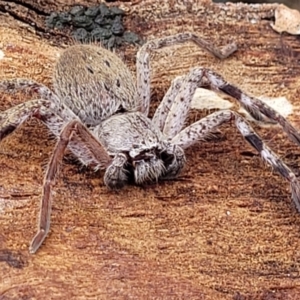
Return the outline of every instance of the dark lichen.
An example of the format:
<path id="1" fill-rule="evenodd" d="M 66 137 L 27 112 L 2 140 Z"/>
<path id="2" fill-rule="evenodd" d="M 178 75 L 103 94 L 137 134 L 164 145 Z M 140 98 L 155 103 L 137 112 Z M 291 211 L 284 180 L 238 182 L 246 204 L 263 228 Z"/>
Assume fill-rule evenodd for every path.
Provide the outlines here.
<path id="1" fill-rule="evenodd" d="M 117 7 L 109 7 L 102 2 L 99 6 L 86 7 L 77 5 L 71 8 L 70 11 L 57 13 L 58 12 L 53 12 L 47 17 L 45 22 L 47 27 L 51 29 L 57 29 L 62 30 L 67 29 L 71 30 L 71 33 L 74 38 L 82 42 L 88 42 L 101 41 L 103 45 L 109 48 L 118 47 L 123 43 L 142 44 L 142 41 L 138 35 L 134 33 L 125 31 L 122 18 L 126 14 L 123 10 Z"/>

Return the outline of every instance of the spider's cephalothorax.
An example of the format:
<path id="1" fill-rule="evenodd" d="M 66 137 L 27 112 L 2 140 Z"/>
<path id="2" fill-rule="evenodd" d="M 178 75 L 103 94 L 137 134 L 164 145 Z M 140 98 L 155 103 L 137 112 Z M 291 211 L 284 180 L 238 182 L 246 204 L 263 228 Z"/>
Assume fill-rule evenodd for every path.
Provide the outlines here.
<path id="1" fill-rule="evenodd" d="M 54 92 L 42 84 L 26 79 L 0 80 L 0 88 L 7 92 L 25 89 L 31 89 L 39 94 L 39 99 L 29 101 L 18 105 L 0 113 L 0 141 L 11 133 L 31 115 L 43 121 L 50 130 L 58 139 L 45 175 L 37 234 L 33 239 L 30 246 L 30 253 L 36 252 L 47 235 L 50 225 L 51 201 L 51 191 L 57 170 L 67 147 L 83 164 L 99 169 L 105 169 L 104 180 L 105 184 L 112 188 L 120 187 L 130 180 L 138 184 L 150 181 L 156 181 L 162 178 L 174 178 L 184 166 L 185 159 L 184 150 L 198 142 L 207 139 L 213 131 L 225 122 L 233 120 L 236 126 L 245 139 L 255 148 L 266 162 L 290 183 L 293 201 L 300 212 L 300 185 L 295 175 L 274 152 L 270 150 L 242 116 L 231 110 L 225 110 L 213 113 L 185 128 L 184 123 L 189 112 L 192 97 L 197 87 L 201 86 L 204 77 L 211 87 L 235 98 L 256 119 L 266 118 L 279 124 L 292 140 L 300 145 L 300 135 L 292 125 L 282 116 L 258 99 L 247 95 L 235 86 L 230 84 L 212 70 L 200 67 L 192 68 L 188 74 L 174 79 L 170 87 L 156 111 L 152 119 L 148 118 L 150 99 L 150 68 L 149 51 L 190 40 L 209 51 L 219 58 L 225 58 L 236 50 L 235 44 L 231 44 L 219 51 L 203 39 L 191 33 L 183 33 L 151 41 L 142 46 L 137 55 L 137 84 L 133 79 L 128 68 L 115 54 L 95 45 L 74 45 L 63 52 L 56 65 L 53 80 Z"/>
<path id="2" fill-rule="evenodd" d="M 114 157 L 119 156 L 123 164 L 118 173 L 110 170 L 115 166 L 109 166 L 106 171 L 105 176 L 105 184 L 113 188 L 122 186 L 127 180 L 132 178 L 136 184 L 140 184 L 149 181 L 157 180 L 161 178 L 168 178 L 175 177 L 182 168 L 185 160 L 184 152 L 180 147 L 169 142 L 159 129 L 152 123 L 150 119 L 140 112 L 130 112 L 128 113 L 116 114 L 105 120 L 93 130 L 94 135 L 97 136 L 100 142 L 108 152 L 110 156 Z M 114 174 L 119 174 L 120 178 L 114 178 Z M 118 130 L 112 130 L 113 127 Z"/>

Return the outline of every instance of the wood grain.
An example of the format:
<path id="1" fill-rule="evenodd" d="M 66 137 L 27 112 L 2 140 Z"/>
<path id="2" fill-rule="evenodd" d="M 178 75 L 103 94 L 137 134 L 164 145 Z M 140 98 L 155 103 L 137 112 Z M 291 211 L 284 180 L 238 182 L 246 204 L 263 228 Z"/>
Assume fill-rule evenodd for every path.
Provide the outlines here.
<path id="1" fill-rule="evenodd" d="M 0 299 L 246 299 L 296 299 L 300 297 L 300 233 L 300 216 L 291 204 L 288 184 L 261 162 L 257 155 L 230 125 L 223 126 L 221 139 L 200 144 L 187 152 L 187 166 L 178 180 L 139 187 L 128 186 L 118 192 L 110 192 L 103 184 L 102 173 L 82 168 L 67 156 L 55 188 L 51 233 L 35 256 L 28 253 L 28 245 L 35 232 L 44 171 L 55 141 L 51 138 L 43 125 L 32 119 L 0 144 Z M 239 49 L 231 58 L 221 61 L 190 43 L 162 50 L 152 55 L 153 82 L 153 108 L 157 105 L 174 77 L 185 73 L 193 66 L 200 65 L 214 69 L 230 81 L 253 95 L 274 97 L 285 96 L 294 106 L 294 112 L 290 119 L 295 126 L 300 128 L 299 119 L 299 38 L 294 36 L 280 36 L 269 27 L 276 5 L 262 5 L 258 6 L 213 4 L 209 1 L 166 1 L 147 0 L 117 3 L 127 11 L 126 26 L 148 39 L 178 32 L 192 31 L 219 45 L 225 45 L 230 39 L 237 42 Z M 29 77 L 51 86 L 52 69 L 62 47 L 53 46 L 52 40 L 46 40 L 36 35 L 31 27 L 15 19 L 10 12 L 0 15 L 0 48 L 5 56 L 0 62 L 0 78 Z M 300 149 L 288 141 L 280 128 L 262 129 L 256 128 L 273 149 L 298 173 Z M 34 96 L 17 94 L 13 96 L 1 93 L 0 110 L 4 110 Z M 63 9 L 76 1 L 48 1 L 38 1 L 36 7 L 43 12 L 58 5 Z M 137 48 L 130 46 L 120 52 L 133 71 Z M 32 1 L 14 1 L 18 7 L 28 7 Z M 209 112 L 194 112 L 190 119 L 199 118 Z M 0 1 L 0 9 L 5 1 Z M 91 4 L 97 1 L 84 1 Z"/>

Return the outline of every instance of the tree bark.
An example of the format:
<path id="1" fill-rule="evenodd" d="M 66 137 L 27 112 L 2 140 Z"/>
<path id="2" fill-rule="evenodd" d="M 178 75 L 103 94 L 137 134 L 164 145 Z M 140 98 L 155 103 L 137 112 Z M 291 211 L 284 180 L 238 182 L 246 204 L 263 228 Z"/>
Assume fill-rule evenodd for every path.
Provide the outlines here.
<path id="1" fill-rule="evenodd" d="M 43 299 L 47 297 L 55 299 L 286 299 L 299 299 L 300 242 L 299 235 L 300 217 L 291 204 L 288 184 L 261 162 L 259 157 L 230 124 L 222 128 L 223 136 L 221 140 L 202 143 L 187 151 L 187 165 L 179 179 L 140 187 L 130 185 L 117 192 L 107 190 L 103 183 L 103 173 L 82 168 L 68 158 L 63 165 L 54 188 L 51 233 L 35 256 L 28 253 L 29 240 L 34 236 L 45 166 L 55 143 L 41 123 L 30 120 L 0 144 L 0 299 Z M 191 43 L 166 48 L 151 55 L 153 108 L 157 105 L 173 79 L 187 72 L 192 67 L 201 65 L 216 71 L 232 83 L 254 96 L 286 97 L 294 108 L 289 120 L 299 129 L 299 41 L 297 36 L 279 35 L 270 26 L 277 5 L 214 4 L 207 0 L 173 1 L 146 0 L 111 3 L 125 9 L 125 27 L 148 39 L 190 30 L 219 46 L 235 40 L 239 50 L 227 59 L 221 61 Z M 59 45 L 36 34 L 47 32 L 44 21 L 49 12 L 67 10 L 74 4 L 95 5 L 98 1 L 0 1 L 0 70 L 0 78 L 28 77 L 51 86 L 51 74 L 58 55 L 66 45 Z M 297 172 L 299 165 L 299 148 L 289 141 L 278 127 L 264 129 L 255 127 L 273 149 Z M 0 93 L 0 111 L 30 99 L 34 95 Z M 137 47 L 129 46 L 118 50 L 133 72 Z M 192 121 L 206 115 L 210 111 L 195 111 L 191 117 Z"/>

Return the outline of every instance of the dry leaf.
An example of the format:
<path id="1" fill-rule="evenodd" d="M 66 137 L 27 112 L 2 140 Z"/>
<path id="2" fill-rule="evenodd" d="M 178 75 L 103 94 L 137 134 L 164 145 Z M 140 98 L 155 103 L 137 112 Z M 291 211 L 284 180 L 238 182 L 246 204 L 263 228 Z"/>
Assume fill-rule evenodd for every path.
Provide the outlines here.
<path id="1" fill-rule="evenodd" d="M 286 32 L 290 34 L 296 35 L 300 35 L 300 12 L 297 10 L 291 9 L 286 6 L 282 4 L 278 5 L 277 9 L 275 11 L 275 21 L 274 25 L 272 22 L 271 26 L 275 31 L 279 33 Z"/>

